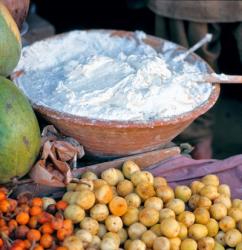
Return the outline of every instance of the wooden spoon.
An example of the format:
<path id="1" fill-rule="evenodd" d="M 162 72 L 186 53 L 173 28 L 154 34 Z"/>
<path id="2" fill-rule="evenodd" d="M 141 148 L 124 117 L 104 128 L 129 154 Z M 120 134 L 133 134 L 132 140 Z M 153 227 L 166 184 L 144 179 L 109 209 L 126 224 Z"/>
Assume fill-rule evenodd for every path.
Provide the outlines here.
<path id="1" fill-rule="evenodd" d="M 238 75 L 234 75 L 218 74 L 213 73 L 213 74 L 204 75 L 202 79 L 203 80 L 198 80 L 198 82 L 207 82 L 217 84 L 215 83 L 226 84 L 242 84 L 242 76 Z M 184 53 L 181 54 L 172 59 L 176 62 L 181 62 L 189 55 L 201 47 L 205 44 L 212 41 L 212 34 L 208 33 L 199 41 L 193 46 Z"/>
<path id="2" fill-rule="evenodd" d="M 204 75 L 204 76 L 202 81 L 199 80 L 198 82 L 207 82 L 217 84 L 215 83 L 226 84 L 242 84 L 242 76 L 240 75 L 232 75 L 220 74 L 216 74 L 212 73 L 214 74 L 210 74 Z"/>

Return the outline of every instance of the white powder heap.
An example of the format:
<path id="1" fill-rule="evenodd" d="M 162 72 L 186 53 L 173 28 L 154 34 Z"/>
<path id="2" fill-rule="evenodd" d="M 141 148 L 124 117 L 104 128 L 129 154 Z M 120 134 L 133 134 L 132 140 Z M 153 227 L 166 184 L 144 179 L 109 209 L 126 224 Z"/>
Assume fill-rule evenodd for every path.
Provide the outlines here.
<path id="1" fill-rule="evenodd" d="M 128 121 L 145 121 L 162 119 L 166 120 L 190 111 L 207 101 L 212 91 L 212 85 L 207 83 L 196 83 L 195 79 L 202 73 L 193 65 L 184 62 L 175 69 L 171 62 L 167 61 L 163 55 L 159 54 L 150 46 L 142 42 L 145 33 L 137 33 L 136 38 L 129 38 L 111 37 L 109 33 L 97 31 L 88 32 L 82 31 L 73 31 L 59 39 L 38 42 L 23 49 L 21 60 L 16 70 L 24 70 L 25 74 L 18 78 L 18 85 L 32 102 L 60 111 L 94 119 Z"/>

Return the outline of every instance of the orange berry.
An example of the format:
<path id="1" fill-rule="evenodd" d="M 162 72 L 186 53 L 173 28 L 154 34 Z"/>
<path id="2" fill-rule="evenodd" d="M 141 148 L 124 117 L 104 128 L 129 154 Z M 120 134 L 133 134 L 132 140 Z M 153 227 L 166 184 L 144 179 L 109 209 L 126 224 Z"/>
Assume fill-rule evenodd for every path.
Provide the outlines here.
<path id="1" fill-rule="evenodd" d="M 30 218 L 28 213 L 26 212 L 20 212 L 16 217 L 16 221 L 21 225 L 26 225 L 29 221 Z"/>
<path id="2" fill-rule="evenodd" d="M 41 234 L 38 230 L 34 229 L 30 229 L 27 234 L 27 239 L 31 242 L 35 241 L 39 241 L 41 237 Z"/>
<path id="3" fill-rule="evenodd" d="M 56 233 L 57 238 L 59 241 L 63 241 L 67 236 L 69 236 L 68 232 L 63 228 L 58 230 L 57 231 L 57 235 Z"/>
<path id="4" fill-rule="evenodd" d="M 3 193 L 8 194 L 8 189 L 4 187 L 0 187 L 0 191 L 5 192 Z"/>
<path id="5" fill-rule="evenodd" d="M 34 207 L 30 208 L 30 215 L 32 216 L 36 216 L 41 214 L 42 210 L 42 208 L 38 206 L 32 206 Z"/>
<path id="6" fill-rule="evenodd" d="M 63 228 L 67 231 L 68 235 L 71 235 L 73 231 L 73 224 L 71 220 L 67 219 L 63 221 Z"/>
<path id="7" fill-rule="evenodd" d="M 25 248 L 29 249 L 30 247 L 31 249 L 31 242 L 28 240 L 24 240 Z"/>
<path id="8" fill-rule="evenodd" d="M 12 219 L 8 222 L 9 231 L 10 229 L 11 232 L 17 228 L 18 224 L 16 220 Z"/>
<path id="9" fill-rule="evenodd" d="M 2 247 L 4 243 L 3 242 L 2 238 L 0 238 L 0 247 Z"/>
<path id="10" fill-rule="evenodd" d="M 32 249 L 35 250 L 44 250 L 44 249 L 41 245 L 37 245 Z"/>
<path id="11" fill-rule="evenodd" d="M 51 224 L 51 223 L 47 223 L 43 224 L 40 228 L 40 231 L 44 234 L 51 234 L 55 231 L 54 230 Z"/>
<path id="12" fill-rule="evenodd" d="M 40 240 L 40 245 L 45 248 L 50 248 L 52 245 L 53 241 L 53 237 L 49 234 L 46 234 L 42 235 L 42 236 Z"/>
<path id="13" fill-rule="evenodd" d="M 1 227 L 6 225 L 6 221 L 4 219 L 0 218 L 0 227 Z"/>
<path id="14" fill-rule="evenodd" d="M 50 214 L 46 212 L 42 212 L 39 216 L 38 214 L 38 222 L 41 224 L 47 223 L 52 221 L 53 215 Z"/>
<path id="15" fill-rule="evenodd" d="M 67 250 L 69 249 L 63 246 L 60 246 L 55 249 L 57 250 Z"/>
<path id="16" fill-rule="evenodd" d="M 0 193 L 0 201 L 5 200 L 7 197 L 5 192 L 1 190 Z"/>
<path id="17" fill-rule="evenodd" d="M 13 242 L 11 248 L 10 246 L 10 250 L 24 250 L 25 248 L 25 246 L 24 241 L 20 240 L 16 239 L 18 240 L 16 240 Z"/>
<path id="18" fill-rule="evenodd" d="M 30 208 L 27 204 L 23 204 L 20 206 L 20 210 L 23 212 L 29 213 L 30 209 Z"/>
<path id="19" fill-rule="evenodd" d="M 56 205 L 57 210 L 61 210 L 64 211 L 65 209 L 68 205 L 69 204 L 65 201 L 61 200 L 57 202 Z"/>
<path id="20" fill-rule="evenodd" d="M 42 207 L 43 205 L 43 200 L 41 199 L 42 198 L 36 197 L 32 199 L 31 205 L 33 206 L 37 206 Z"/>
<path id="21" fill-rule="evenodd" d="M 0 231 L 2 232 L 0 233 L 3 233 L 8 236 L 10 234 L 10 230 L 9 230 L 8 226 L 2 226 Z"/>
<path id="22" fill-rule="evenodd" d="M 17 201 L 13 199 L 8 199 L 9 203 L 10 203 L 10 207 L 9 211 L 12 212 L 16 209 L 17 205 Z"/>
<path id="23" fill-rule="evenodd" d="M 25 225 L 21 225 L 17 227 L 15 231 L 15 238 L 18 239 L 25 239 L 27 234 L 29 230 L 29 228 Z"/>
<path id="24" fill-rule="evenodd" d="M 51 223 L 51 227 L 55 230 L 58 230 L 62 228 L 63 226 L 63 219 L 58 218 L 54 218 Z"/>
<path id="25" fill-rule="evenodd" d="M 126 200 L 123 198 L 118 196 L 116 197 L 115 197 L 111 200 L 109 204 L 109 208 L 112 214 L 117 216 L 121 216 L 125 214 L 127 211 L 128 206 Z"/>
<path id="26" fill-rule="evenodd" d="M 13 246 L 17 246 L 22 248 L 23 250 L 25 247 L 25 242 L 22 240 L 18 239 L 14 241 L 12 245 Z"/>
<path id="27" fill-rule="evenodd" d="M 0 203 L 0 211 L 4 213 L 7 213 L 10 209 L 10 202 L 7 200 L 1 200 Z"/>
<path id="28" fill-rule="evenodd" d="M 38 217 L 36 216 L 32 216 L 34 217 L 31 217 L 28 223 L 28 226 L 33 229 L 37 227 L 38 221 Z"/>

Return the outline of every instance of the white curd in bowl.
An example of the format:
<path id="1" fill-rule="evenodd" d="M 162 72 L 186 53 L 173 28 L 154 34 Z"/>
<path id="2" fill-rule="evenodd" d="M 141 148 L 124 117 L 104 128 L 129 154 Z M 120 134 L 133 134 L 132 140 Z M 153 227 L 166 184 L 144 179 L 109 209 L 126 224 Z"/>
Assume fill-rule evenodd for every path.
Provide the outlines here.
<path id="1" fill-rule="evenodd" d="M 55 39 L 37 42 L 23 49 L 21 59 L 15 71 L 22 69 L 25 73 L 18 77 L 18 85 L 32 102 L 59 111 L 93 119 L 125 121 L 134 121 L 167 120 L 190 111 L 207 101 L 213 89 L 212 85 L 208 83 L 199 83 L 195 82 L 201 77 L 201 71 L 197 66 L 184 62 L 176 63 L 164 55 L 159 53 L 141 40 L 146 36 L 141 32 L 136 32 L 133 38 L 110 36 L 110 33 L 102 31 L 73 31 L 59 39 Z"/>

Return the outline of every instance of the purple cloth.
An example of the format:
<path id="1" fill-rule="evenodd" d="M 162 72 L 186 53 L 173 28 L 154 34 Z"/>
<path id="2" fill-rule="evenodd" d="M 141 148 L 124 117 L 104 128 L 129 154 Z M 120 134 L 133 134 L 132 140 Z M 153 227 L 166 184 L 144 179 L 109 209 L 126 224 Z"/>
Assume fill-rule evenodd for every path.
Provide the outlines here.
<path id="1" fill-rule="evenodd" d="M 229 185 L 231 189 L 232 197 L 242 199 L 242 155 L 238 155 L 228 158 L 224 160 L 196 160 L 189 158 L 185 156 L 179 155 L 180 156 L 173 157 L 155 166 L 148 167 L 148 170 L 152 172 L 156 176 L 161 176 L 166 178 L 169 183 L 173 186 L 180 184 L 190 184 L 194 179 L 199 179 L 205 175 L 210 174 L 215 174 L 219 176 L 221 183 Z"/>
<path id="2" fill-rule="evenodd" d="M 170 185 L 174 187 L 179 184 L 184 184 L 188 185 L 194 180 L 199 179 L 208 174 L 215 174 L 219 176 L 221 183 L 229 185 L 231 189 L 232 197 L 242 199 L 242 154 L 228 158 L 224 160 L 195 160 L 181 155 L 169 158 L 170 159 L 165 160 L 154 166 L 149 167 L 145 169 L 151 172 L 156 176 L 162 176 L 166 178 Z M 55 198 L 61 198 L 65 190 L 62 188 L 55 188 L 31 183 L 29 184 L 19 185 L 15 191 L 14 189 L 13 197 L 15 197 L 20 193 L 24 191 L 32 190 L 34 196 L 52 196 Z"/>

